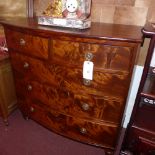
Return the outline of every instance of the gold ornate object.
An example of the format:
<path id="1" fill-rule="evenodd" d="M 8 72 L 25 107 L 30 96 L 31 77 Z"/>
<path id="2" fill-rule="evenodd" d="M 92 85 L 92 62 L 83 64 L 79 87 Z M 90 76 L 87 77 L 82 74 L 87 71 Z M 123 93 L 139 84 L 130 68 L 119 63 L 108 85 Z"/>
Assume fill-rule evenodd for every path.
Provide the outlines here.
<path id="1" fill-rule="evenodd" d="M 54 0 L 54 2 L 53 3 L 49 3 L 48 6 L 44 12 L 43 10 L 43 15 L 54 17 L 59 18 L 63 17 L 62 14 L 62 0 Z"/>

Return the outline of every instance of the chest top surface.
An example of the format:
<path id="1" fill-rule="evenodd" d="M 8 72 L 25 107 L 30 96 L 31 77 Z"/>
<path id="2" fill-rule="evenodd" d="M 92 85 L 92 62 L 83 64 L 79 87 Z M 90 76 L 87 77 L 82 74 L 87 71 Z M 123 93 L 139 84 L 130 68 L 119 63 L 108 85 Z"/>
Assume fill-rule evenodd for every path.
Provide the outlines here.
<path id="1" fill-rule="evenodd" d="M 141 42 L 142 40 L 142 35 L 141 31 L 142 27 L 138 26 L 126 25 L 115 24 L 101 23 L 92 23 L 92 24 L 91 28 L 83 30 L 73 29 L 56 27 L 42 26 L 37 24 L 37 20 L 36 20 L 32 18 L 7 18 L 3 19 L 0 19 L 0 23 L 4 25 L 5 26 L 9 26 L 18 28 L 19 27 L 25 29 L 33 29 L 33 31 L 37 31 L 37 33 L 48 33 L 49 37 L 52 34 L 63 35 L 67 35 L 79 37 L 84 37 L 98 39 L 106 39 L 122 41 L 137 42 Z"/>

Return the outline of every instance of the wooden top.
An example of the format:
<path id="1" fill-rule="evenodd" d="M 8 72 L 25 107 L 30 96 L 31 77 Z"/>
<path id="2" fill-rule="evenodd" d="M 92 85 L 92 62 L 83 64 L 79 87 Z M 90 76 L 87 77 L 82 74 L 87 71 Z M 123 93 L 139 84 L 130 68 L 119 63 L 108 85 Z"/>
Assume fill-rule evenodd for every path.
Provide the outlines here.
<path id="1" fill-rule="evenodd" d="M 92 24 L 91 28 L 83 30 L 68 28 L 57 27 L 49 26 L 38 25 L 36 20 L 32 18 L 6 18 L 4 19 L 0 18 L 0 22 L 2 25 L 14 27 L 14 26 L 17 27 L 29 29 L 33 29 L 34 31 L 41 32 L 41 33 L 48 32 L 48 34 L 53 34 L 57 33 L 57 35 L 68 34 L 78 37 L 85 37 L 90 38 L 117 40 L 121 41 L 138 42 L 142 42 L 142 35 L 141 31 L 142 27 L 138 26 L 127 25 L 102 23 L 92 23 Z"/>

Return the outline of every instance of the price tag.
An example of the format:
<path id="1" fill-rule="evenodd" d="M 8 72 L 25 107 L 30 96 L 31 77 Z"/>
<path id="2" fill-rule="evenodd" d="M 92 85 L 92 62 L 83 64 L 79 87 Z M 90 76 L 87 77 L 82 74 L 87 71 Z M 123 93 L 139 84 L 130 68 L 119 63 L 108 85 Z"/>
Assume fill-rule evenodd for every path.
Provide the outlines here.
<path id="1" fill-rule="evenodd" d="M 89 61 L 84 61 L 83 68 L 83 78 L 85 79 L 92 80 L 93 78 L 93 69 L 94 65 L 93 62 Z"/>

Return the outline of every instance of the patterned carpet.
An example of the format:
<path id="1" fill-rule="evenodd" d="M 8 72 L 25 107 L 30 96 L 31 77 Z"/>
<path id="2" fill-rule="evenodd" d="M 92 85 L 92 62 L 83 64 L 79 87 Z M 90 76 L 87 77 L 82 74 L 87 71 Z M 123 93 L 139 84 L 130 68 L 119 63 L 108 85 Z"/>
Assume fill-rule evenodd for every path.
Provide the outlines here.
<path id="1" fill-rule="evenodd" d="M 7 127 L 4 125 L 2 120 L 0 117 L 0 155 L 104 155 L 104 153 L 103 149 L 84 144 L 68 139 L 53 133 L 35 122 L 31 120 L 25 120 L 22 116 L 19 110 L 15 110 L 9 117 L 9 126 Z"/>

